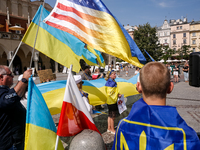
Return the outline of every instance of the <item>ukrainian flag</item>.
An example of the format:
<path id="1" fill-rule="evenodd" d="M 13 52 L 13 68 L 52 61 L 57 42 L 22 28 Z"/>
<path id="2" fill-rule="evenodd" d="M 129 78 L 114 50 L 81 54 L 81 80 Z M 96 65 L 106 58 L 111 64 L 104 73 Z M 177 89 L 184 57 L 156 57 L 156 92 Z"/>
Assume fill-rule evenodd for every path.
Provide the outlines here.
<path id="1" fill-rule="evenodd" d="M 45 100 L 50 112 L 52 115 L 60 113 L 63 101 L 66 84 L 67 81 L 66 80 L 62 80 L 60 81 L 55 81 L 39 84 L 37 84 L 38 89 L 39 89 L 43 96 Z M 89 103 L 94 106 L 104 104 L 107 102 L 107 95 L 105 89 L 106 80 L 104 79 L 98 79 L 96 80 L 89 80 L 91 81 L 84 80 L 83 89 L 83 91 L 89 94 Z M 137 77 L 138 79 L 139 74 L 135 76 L 128 80 L 120 78 L 116 78 L 115 80 L 117 83 L 119 91 L 120 94 L 124 94 L 124 98 L 125 97 L 131 96 L 139 94 L 137 90 L 136 89 Z"/>
<path id="2" fill-rule="evenodd" d="M 69 68 L 72 63 L 73 67 L 73 71 L 78 72 L 80 71 L 80 66 L 79 62 L 81 58 L 82 59 L 85 60 L 88 65 L 97 65 L 97 57 L 101 57 L 101 53 L 96 54 L 92 54 L 89 50 L 85 49 L 85 43 L 84 43 L 74 36 L 68 33 L 55 28 L 50 26 L 42 21 L 43 19 L 47 17 L 50 12 L 49 12 L 41 5 L 38 10 L 23 38 L 22 41 L 23 42 L 32 47 L 34 46 L 34 43 L 38 26 L 39 25 L 39 28 L 36 42 L 35 49 L 36 49 L 54 60 L 59 63 Z M 42 13 L 41 19 L 39 24 L 40 14 Z"/>
<path id="3" fill-rule="evenodd" d="M 30 79 L 29 77 L 28 90 L 27 108 L 26 121 L 25 141 L 25 150 L 53 150 L 55 149 L 56 137 L 57 137 L 56 132 L 56 128 L 51 115 L 45 102 L 40 92 L 31 77 Z M 64 150 L 62 143 L 59 140 L 58 149 L 59 150 Z"/>
<path id="4" fill-rule="evenodd" d="M 163 106 L 147 105 L 142 98 L 134 103 L 130 112 L 128 116 L 120 121 L 117 128 L 112 149 L 113 150 L 130 150 L 134 149 L 141 150 L 198 150 L 200 147 L 200 142 L 195 131 L 190 127 L 186 123 L 181 117 L 178 113 L 175 107 L 167 106 Z"/>
<path id="5" fill-rule="evenodd" d="M 67 32 L 75 36 L 88 45 L 95 49 L 108 54 L 119 58 L 141 68 L 144 67 L 142 63 L 146 62 L 146 60 L 142 53 L 136 44 L 124 28 L 103 3 L 101 0 L 57 0 L 54 8 L 49 15 L 44 21 L 51 26 Z"/>

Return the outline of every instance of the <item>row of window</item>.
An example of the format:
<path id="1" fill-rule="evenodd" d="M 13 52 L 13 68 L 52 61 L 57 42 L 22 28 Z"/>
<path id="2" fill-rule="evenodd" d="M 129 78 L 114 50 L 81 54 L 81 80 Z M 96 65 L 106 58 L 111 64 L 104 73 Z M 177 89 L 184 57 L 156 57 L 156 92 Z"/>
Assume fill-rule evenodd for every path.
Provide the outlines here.
<path id="1" fill-rule="evenodd" d="M 12 5 L 11 0 L 7 0 L 6 3 L 6 8 L 8 8 L 9 12 L 9 14 L 12 14 Z M 18 3 L 18 16 L 22 16 L 22 4 Z M 28 10 L 30 18 L 32 18 L 32 10 L 31 6 L 28 6 Z"/>
<path id="2" fill-rule="evenodd" d="M 164 32 L 164 35 L 165 36 L 169 35 L 168 32 Z M 192 36 L 195 37 L 196 35 L 195 31 L 193 34 L 192 32 Z M 183 37 L 186 37 L 186 33 L 183 33 Z M 173 34 L 173 38 L 176 38 L 176 34 Z M 163 33 L 160 33 L 160 37 L 161 35 L 162 37 Z"/>
<path id="3" fill-rule="evenodd" d="M 177 26 L 177 30 L 182 29 L 182 26 L 178 27 L 180 26 Z"/>
<path id="4" fill-rule="evenodd" d="M 183 33 L 183 37 L 186 37 L 186 33 Z M 176 38 L 176 34 L 173 34 L 173 38 Z"/>
<path id="5" fill-rule="evenodd" d="M 183 39 L 183 44 L 187 44 L 187 43 L 186 39 Z M 192 40 L 192 44 L 196 44 L 196 40 Z M 176 44 L 176 40 L 173 40 L 173 44 L 175 45 Z"/>

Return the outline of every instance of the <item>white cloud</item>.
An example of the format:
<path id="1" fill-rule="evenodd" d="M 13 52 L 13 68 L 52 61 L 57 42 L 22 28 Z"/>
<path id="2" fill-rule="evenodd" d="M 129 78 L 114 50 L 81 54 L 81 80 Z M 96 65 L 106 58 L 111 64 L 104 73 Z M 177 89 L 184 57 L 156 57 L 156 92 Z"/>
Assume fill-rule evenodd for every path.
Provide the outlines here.
<path id="1" fill-rule="evenodd" d="M 151 0 L 153 3 L 159 6 L 164 8 L 169 7 L 173 7 L 175 2 L 174 0 Z"/>
<path id="2" fill-rule="evenodd" d="M 161 2 L 160 1 L 159 6 L 164 7 L 169 7 L 167 3 L 165 2 Z"/>

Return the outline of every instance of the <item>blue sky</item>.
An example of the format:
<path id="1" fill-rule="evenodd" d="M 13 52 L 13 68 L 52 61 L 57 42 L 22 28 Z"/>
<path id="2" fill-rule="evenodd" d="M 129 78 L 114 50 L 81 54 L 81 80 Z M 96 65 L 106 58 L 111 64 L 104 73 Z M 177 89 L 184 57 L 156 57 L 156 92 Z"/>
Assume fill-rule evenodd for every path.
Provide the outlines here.
<path id="1" fill-rule="evenodd" d="M 126 25 L 128 24 L 132 26 L 136 25 L 137 26 L 145 24 L 148 22 L 152 27 L 157 26 L 161 26 L 166 18 L 169 22 L 170 19 L 176 19 L 174 20 L 180 19 L 186 16 L 189 22 L 193 20 L 194 18 L 194 21 L 200 21 L 200 0 L 102 0 L 103 2 L 115 17 L 120 21 L 122 25 Z M 45 2 L 50 4 L 53 8 L 57 0 L 46 0 Z"/>

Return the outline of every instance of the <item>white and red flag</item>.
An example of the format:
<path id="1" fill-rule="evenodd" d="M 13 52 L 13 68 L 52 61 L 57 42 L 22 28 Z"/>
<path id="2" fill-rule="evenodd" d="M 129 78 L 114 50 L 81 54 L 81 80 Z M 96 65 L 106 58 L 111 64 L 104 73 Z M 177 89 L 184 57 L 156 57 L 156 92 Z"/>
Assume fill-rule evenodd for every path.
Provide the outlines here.
<path id="1" fill-rule="evenodd" d="M 77 134 L 83 130 L 86 129 L 90 129 L 96 131 L 100 133 L 96 127 L 90 114 L 86 106 L 78 88 L 76 84 L 73 76 L 71 71 L 70 70 L 68 77 L 63 103 L 61 113 L 58 127 L 57 131 L 57 135 L 60 136 L 72 136 Z"/>

